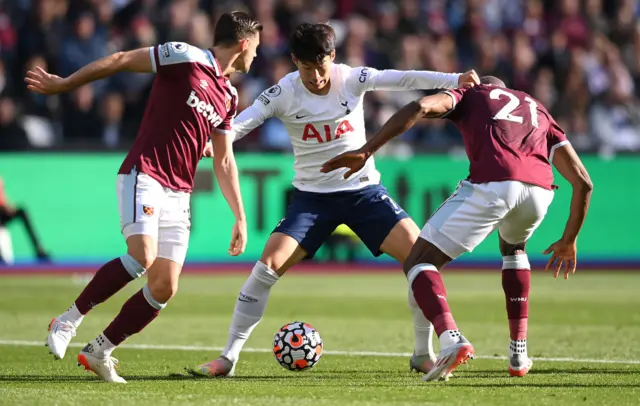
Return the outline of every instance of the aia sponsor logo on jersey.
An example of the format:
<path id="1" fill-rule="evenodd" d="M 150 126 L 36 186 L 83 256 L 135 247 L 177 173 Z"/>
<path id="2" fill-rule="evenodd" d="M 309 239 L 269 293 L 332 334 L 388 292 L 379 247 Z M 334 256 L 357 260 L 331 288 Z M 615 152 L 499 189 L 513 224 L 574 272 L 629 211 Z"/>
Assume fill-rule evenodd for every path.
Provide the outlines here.
<path id="1" fill-rule="evenodd" d="M 213 105 L 209 104 L 204 101 L 200 100 L 195 91 L 192 90 L 188 99 L 186 103 L 189 107 L 195 108 L 197 112 L 203 115 L 214 127 L 218 127 L 222 123 L 223 119 L 215 110 Z"/>
<path id="2" fill-rule="evenodd" d="M 152 206 L 147 205 L 143 205 L 143 213 L 148 216 L 150 217 L 154 215 L 154 207 Z"/>
<path id="3" fill-rule="evenodd" d="M 323 125 L 324 134 L 321 134 L 316 127 L 312 124 L 306 124 L 303 133 L 302 141 L 311 142 L 311 140 L 315 140 L 317 144 L 318 143 L 330 142 L 330 141 L 339 139 L 342 135 L 354 131 L 353 127 L 348 120 L 342 120 L 338 125 L 335 130 L 332 137 L 331 127 L 327 124 Z"/>

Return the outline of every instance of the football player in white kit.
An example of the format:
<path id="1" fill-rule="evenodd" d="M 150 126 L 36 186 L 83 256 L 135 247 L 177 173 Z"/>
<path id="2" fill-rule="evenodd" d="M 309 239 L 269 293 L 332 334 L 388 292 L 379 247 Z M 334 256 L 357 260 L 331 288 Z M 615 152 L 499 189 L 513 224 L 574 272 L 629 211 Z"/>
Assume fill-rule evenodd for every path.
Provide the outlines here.
<path id="1" fill-rule="evenodd" d="M 284 124 L 293 144 L 295 159 L 294 195 L 285 216 L 277 225 L 266 244 L 263 253 L 240 292 L 230 327 L 227 345 L 218 359 L 194 368 L 193 373 L 205 376 L 233 376 L 242 347 L 263 316 L 271 288 L 288 269 L 307 256 L 312 257 L 337 226 L 345 224 L 353 230 L 375 256 L 386 253 L 403 264 L 420 233 L 419 228 L 394 201 L 380 183 L 380 175 L 371 159 L 352 179 L 344 180 L 344 170 L 325 174 L 319 172 L 323 163 L 343 152 L 361 147 L 366 141 L 363 107 L 363 96 L 366 91 L 449 88 L 480 83 L 474 70 L 461 75 L 426 71 L 378 70 L 366 67 L 353 67 L 333 63 L 335 56 L 335 32 L 327 24 L 305 24 L 298 26 L 290 41 L 292 58 L 298 69 L 261 94 L 252 105 L 237 116 L 234 125 L 236 141 L 271 117 L 278 117 Z M 427 373 L 436 359 L 431 340 L 433 328 L 410 293 L 409 304 L 413 315 L 416 337 L 416 345 L 410 361 L 410 368 Z"/>

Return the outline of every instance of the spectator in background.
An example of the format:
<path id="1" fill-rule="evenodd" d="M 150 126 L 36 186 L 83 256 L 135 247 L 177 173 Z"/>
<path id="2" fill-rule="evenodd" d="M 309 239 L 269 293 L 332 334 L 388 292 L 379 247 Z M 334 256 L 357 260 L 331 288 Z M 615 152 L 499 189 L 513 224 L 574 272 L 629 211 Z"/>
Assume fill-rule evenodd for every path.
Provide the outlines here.
<path id="1" fill-rule="evenodd" d="M 236 9 L 252 11 L 264 24 L 262 42 L 252 75 L 232 75 L 231 80 L 238 87 L 242 106 L 250 104 L 260 91 L 274 84 L 273 72 L 291 71 L 287 41 L 291 28 L 304 21 L 330 21 L 338 35 L 338 61 L 356 66 L 367 65 L 382 69 L 429 69 L 443 71 L 462 71 L 472 67 L 482 74 L 506 78 L 510 86 L 534 93 L 544 100 L 577 148 L 614 152 L 618 149 L 640 151 L 634 140 L 638 135 L 640 83 L 640 29 L 638 0 L 237 0 L 25 0 L 0 2 L 0 93 L 11 95 L 19 119 L 35 148 L 82 143 L 87 148 L 127 148 L 143 114 L 152 76 L 123 73 L 69 99 L 48 98 L 26 93 L 21 83 L 16 83 L 28 66 L 41 65 L 62 74 L 107 53 L 171 41 L 186 41 L 203 48 L 211 46 L 211 23 L 221 11 Z M 453 148 L 461 144 L 458 134 L 442 122 L 431 120 L 414 127 L 408 135 L 394 141 L 390 153 Z M 382 120 L 409 98 L 418 98 L 422 92 L 389 95 L 380 92 L 364 97 L 368 131 L 375 131 Z M 288 150 L 290 144 L 280 137 L 281 128 L 267 124 L 235 147 L 251 149 Z M 618 50 L 619 56 L 608 55 L 610 46 Z"/>
<path id="2" fill-rule="evenodd" d="M 7 93 L 9 92 L 10 78 L 9 80 L 8 74 L 4 61 L 0 59 L 0 94 Z"/>
<path id="3" fill-rule="evenodd" d="M 22 69 L 25 65 L 27 60 L 34 55 L 42 55 L 51 69 L 55 71 L 59 69 L 58 62 L 61 44 L 65 27 L 65 23 L 63 18 L 66 13 L 68 4 L 66 0 L 34 0 L 30 15 L 25 21 L 19 31 L 17 50 L 17 57 L 18 65 L 14 72 L 16 77 L 22 77 Z"/>
<path id="4" fill-rule="evenodd" d="M 0 227 L 3 227 L 16 219 L 21 220 L 26 230 L 35 253 L 39 261 L 44 262 L 49 262 L 50 260 L 49 256 L 45 251 L 39 241 L 32 226 L 28 215 L 25 209 L 20 207 L 16 207 L 10 204 L 5 193 L 4 185 L 0 177 Z"/>
<path id="5" fill-rule="evenodd" d="M 3 11 L 0 6 L 0 55 L 5 55 L 7 56 L 12 54 L 14 50 L 17 39 L 15 30 L 11 23 L 9 15 Z"/>
<path id="6" fill-rule="evenodd" d="M 106 33 L 101 29 L 97 29 L 95 16 L 93 12 L 89 10 L 80 11 L 74 10 L 77 13 L 73 21 L 72 29 L 64 37 L 61 47 L 61 52 L 59 60 L 59 71 L 61 75 L 65 77 L 70 75 L 82 67 L 90 63 L 107 55 L 107 44 Z M 107 83 L 105 80 L 94 83 L 93 90 L 97 96 L 101 96 Z"/>
<path id="7" fill-rule="evenodd" d="M 7 96 L 0 96 L 0 152 L 15 151 L 21 151 L 29 149 L 30 145 L 26 132 L 17 119 L 16 108 L 15 102 Z"/>
<path id="8" fill-rule="evenodd" d="M 98 109 L 92 84 L 87 84 L 73 91 L 68 98 L 65 97 L 63 120 L 63 128 L 64 140 L 67 145 L 80 145 L 88 143 L 100 144 L 101 138 L 104 130 L 102 118 L 98 115 Z"/>

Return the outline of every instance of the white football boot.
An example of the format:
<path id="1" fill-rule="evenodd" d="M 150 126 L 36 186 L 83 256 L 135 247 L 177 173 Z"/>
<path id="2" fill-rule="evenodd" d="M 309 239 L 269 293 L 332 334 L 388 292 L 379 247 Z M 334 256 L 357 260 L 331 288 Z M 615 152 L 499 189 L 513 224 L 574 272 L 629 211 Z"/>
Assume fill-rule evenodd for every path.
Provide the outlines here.
<path id="1" fill-rule="evenodd" d="M 523 356 L 518 354 L 514 354 L 509 360 L 509 372 L 510 376 L 519 377 L 523 377 L 528 373 L 531 368 L 533 364 L 533 360 L 525 354 Z"/>
<path id="2" fill-rule="evenodd" d="M 475 351 L 472 345 L 464 336 L 460 335 L 460 339 L 458 343 L 441 349 L 434 367 L 423 377 L 423 381 L 436 381 L 442 378 L 447 379 L 446 376 L 450 374 L 461 364 L 466 364 L 468 360 L 473 358 Z"/>
<path id="3" fill-rule="evenodd" d="M 49 325 L 49 334 L 44 345 L 49 347 L 49 352 L 53 355 L 55 359 L 63 359 L 66 353 L 66 351 L 72 339 L 76 334 L 76 328 L 72 323 L 61 321 L 57 318 L 54 318 Z"/>
<path id="4" fill-rule="evenodd" d="M 509 372 L 510 376 L 521 377 L 525 376 L 528 373 L 532 366 L 533 362 L 528 356 L 527 351 L 527 345 L 526 340 L 511 340 L 508 351 L 509 367 Z"/>
<path id="5" fill-rule="evenodd" d="M 436 362 L 436 358 L 429 355 L 421 355 L 419 356 L 414 353 L 410 359 L 410 372 L 417 372 L 426 374 L 430 372 L 434 367 Z M 450 373 L 444 376 L 444 379 L 447 380 L 454 375 Z"/>
<path id="6" fill-rule="evenodd" d="M 78 362 L 78 366 L 83 366 L 85 370 L 93 372 L 105 382 L 118 383 L 127 383 L 126 380 L 119 376 L 116 371 L 118 364 L 118 360 L 110 356 L 104 357 L 94 354 L 94 344 L 88 344 L 82 349 L 77 358 Z"/>
<path id="7" fill-rule="evenodd" d="M 189 369 L 189 372 L 194 375 L 213 378 L 220 377 L 233 377 L 235 374 L 235 364 L 225 357 L 221 356 L 218 358 L 208 363 L 202 364 L 194 368 Z"/>

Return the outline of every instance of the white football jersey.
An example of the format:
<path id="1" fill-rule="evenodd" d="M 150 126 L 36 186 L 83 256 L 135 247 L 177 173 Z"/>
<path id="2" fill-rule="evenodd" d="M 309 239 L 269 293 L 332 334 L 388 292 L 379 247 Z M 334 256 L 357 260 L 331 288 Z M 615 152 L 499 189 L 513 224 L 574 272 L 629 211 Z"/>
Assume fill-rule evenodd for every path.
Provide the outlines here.
<path id="1" fill-rule="evenodd" d="M 323 163 L 339 154 L 362 147 L 366 142 L 363 106 L 364 92 L 375 90 L 400 90 L 446 88 L 456 87 L 460 75 L 426 71 L 416 71 L 378 70 L 366 67 L 353 68 L 342 64 L 333 64 L 328 95 L 317 95 L 310 92 L 303 84 L 297 71 L 286 75 L 279 83 L 264 91 L 252 104 L 235 118 L 233 127 L 236 141 L 263 123 L 267 118 L 276 117 L 282 121 L 291 140 L 295 157 L 293 186 L 303 191 L 324 193 L 360 189 L 368 185 L 380 183 L 380 176 L 372 156 L 360 171 L 345 180 L 343 176 L 349 169 L 343 168 L 327 174 L 319 172 Z"/>

